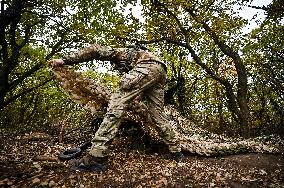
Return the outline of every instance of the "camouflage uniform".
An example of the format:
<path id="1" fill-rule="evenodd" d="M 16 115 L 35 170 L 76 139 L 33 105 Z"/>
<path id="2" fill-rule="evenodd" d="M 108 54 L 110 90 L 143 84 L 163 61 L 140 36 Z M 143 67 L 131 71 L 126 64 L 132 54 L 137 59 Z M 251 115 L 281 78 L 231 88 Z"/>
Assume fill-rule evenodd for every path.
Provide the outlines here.
<path id="1" fill-rule="evenodd" d="M 92 140 L 92 146 L 89 154 L 96 157 L 102 157 L 106 156 L 108 152 L 106 143 L 113 139 L 118 131 L 121 122 L 126 114 L 127 107 L 136 99 L 143 100 L 143 102 L 147 107 L 152 120 L 157 127 L 165 143 L 169 146 L 169 150 L 174 153 L 181 151 L 180 147 L 177 143 L 176 135 L 172 127 L 172 122 L 168 120 L 168 118 L 163 111 L 164 95 L 164 87 L 166 79 L 166 65 L 159 59 L 150 52 L 142 50 L 132 51 L 131 53 L 132 48 L 117 48 L 105 47 L 95 44 L 65 57 L 64 60 L 65 64 L 70 65 L 93 60 L 103 60 L 110 61 L 117 67 L 126 67 L 126 65 L 133 68 L 126 72 L 121 78 L 118 90 L 111 96 L 106 115 L 96 134 Z"/>

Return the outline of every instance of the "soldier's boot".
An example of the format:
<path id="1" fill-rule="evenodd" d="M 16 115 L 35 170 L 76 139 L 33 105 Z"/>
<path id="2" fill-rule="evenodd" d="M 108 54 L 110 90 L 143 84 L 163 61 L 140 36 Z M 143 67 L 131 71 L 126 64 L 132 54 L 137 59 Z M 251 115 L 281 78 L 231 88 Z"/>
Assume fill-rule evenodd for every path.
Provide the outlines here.
<path id="1" fill-rule="evenodd" d="M 70 161 L 69 161 L 68 165 L 71 170 L 80 171 L 91 171 L 93 172 L 104 171 L 107 169 L 108 165 L 108 158 L 106 157 L 95 157 L 88 154 L 87 155 L 83 157 L 80 159 L 74 159 Z"/>

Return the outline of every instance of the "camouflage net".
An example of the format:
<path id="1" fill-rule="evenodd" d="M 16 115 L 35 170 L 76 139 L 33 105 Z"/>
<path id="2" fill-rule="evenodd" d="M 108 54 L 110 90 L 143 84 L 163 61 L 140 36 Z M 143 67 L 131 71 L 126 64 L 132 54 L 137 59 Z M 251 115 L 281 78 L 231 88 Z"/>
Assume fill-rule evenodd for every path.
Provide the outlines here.
<path id="1" fill-rule="evenodd" d="M 182 117 L 175 109 L 170 106 L 165 106 L 165 111 L 170 118 L 174 121 L 174 130 L 175 130 L 179 141 L 183 150 L 195 154 L 206 156 L 215 156 L 226 155 L 249 152 L 254 152 L 277 153 L 280 151 L 275 147 L 279 144 L 283 144 L 279 137 L 274 136 L 266 137 L 260 137 L 252 139 L 235 139 L 211 133 L 199 127 L 187 119 Z M 69 92 L 71 98 L 94 116 L 98 116 L 102 117 L 106 112 L 107 105 L 111 95 L 111 91 L 93 80 L 84 77 L 79 73 L 74 71 L 74 70 L 64 66 L 65 67 L 53 68 L 54 73 L 64 89 Z M 128 109 L 126 118 L 133 120 L 141 125 L 144 131 L 157 141 L 162 141 L 154 125 L 151 121 L 147 108 L 143 102 L 139 102 L 139 100 L 134 100 L 135 102 Z"/>

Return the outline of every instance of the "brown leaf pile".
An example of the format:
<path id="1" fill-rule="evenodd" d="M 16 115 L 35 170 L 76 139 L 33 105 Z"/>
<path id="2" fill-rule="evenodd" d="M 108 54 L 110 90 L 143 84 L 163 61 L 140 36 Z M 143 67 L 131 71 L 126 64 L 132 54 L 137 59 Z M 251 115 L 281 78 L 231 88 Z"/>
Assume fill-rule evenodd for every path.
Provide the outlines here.
<path id="1" fill-rule="evenodd" d="M 147 153 L 142 150 L 130 149 L 129 145 L 134 144 L 124 137 L 116 138 L 113 142 L 109 168 L 103 172 L 76 172 L 68 170 L 66 162 L 49 160 L 37 160 L 37 157 L 42 156 L 56 158 L 59 152 L 69 147 L 74 147 L 75 144 L 67 143 L 62 144 L 57 142 L 58 138 L 55 137 L 51 140 L 25 140 L 21 139 L 26 135 L 16 137 L 5 135 L 1 135 L 0 180 L 0 187 L 87 187 L 283 187 L 284 185 L 284 161 L 283 156 L 274 154 L 261 154 L 257 153 L 251 154 L 236 155 L 223 157 L 205 157 L 190 155 L 186 156 L 185 162 L 179 163 L 166 159 L 164 155 L 155 152 Z M 82 138 L 89 135 L 82 135 L 72 136 L 79 142 Z"/>

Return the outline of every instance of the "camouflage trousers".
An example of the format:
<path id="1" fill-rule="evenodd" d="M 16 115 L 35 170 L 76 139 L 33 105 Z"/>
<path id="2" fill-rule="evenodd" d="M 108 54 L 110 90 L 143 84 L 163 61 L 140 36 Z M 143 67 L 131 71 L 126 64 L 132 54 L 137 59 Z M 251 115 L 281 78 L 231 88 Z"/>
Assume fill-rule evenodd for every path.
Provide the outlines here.
<path id="1" fill-rule="evenodd" d="M 176 152 L 180 151 L 180 148 L 176 141 L 177 139 L 172 127 L 171 123 L 164 112 L 164 87 L 166 79 L 166 72 L 162 66 L 162 65 L 156 62 L 145 62 L 139 64 L 121 78 L 119 88 L 111 97 L 107 111 L 107 113 L 101 125 L 92 140 L 92 147 L 89 153 L 94 156 L 101 157 L 107 155 L 108 151 L 106 145 L 107 142 L 114 138 L 125 115 L 127 107 L 135 100 L 142 100 L 147 108 L 152 120 L 164 141 L 168 145 L 171 152 Z"/>
<path id="2" fill-rule="evenodd" d="M 164 89 L 166 78 L 166 72 L 161 64 L 156 62 L 142 62 L 138 64 L 130 71 L 127 74 L 123 75 L 120 81 L 118 90 L 109 97 L 108 92 L 99 87 L 99 85 L 92 81 L 84 78 L 78 74 L 66 68 L 61 68 L 53 70 L 58 79 L 62 82 L 62 86 L 68 91 L 73 100 L 94 114 L 98 114 L 102 106 L 95 104 L 98 101 L 108 100 L 108 106 L 106 114 L 100 126 L 92 140 L 92 146 L 89 152 L 92 156 L 101 157 L 108 155 L 107 143 L 113 139 L 118 132 L 121 123 L 127 114 L 127 108 L 135 101 L 139 100 L 143 105 L 146 108 L 149 121 L 154 125 L 160 136 L 169 147 L 170 152 L 178 152 L 181 150 L 176 138 L 176 134 L 172 127 L 174 122 L 169 120 L 167 116 L 164 112 Z M 104 93 L 105 98 L 100 97 L 99 93 Z M 100 102 L 101 105 L 106 102 Z"/>

